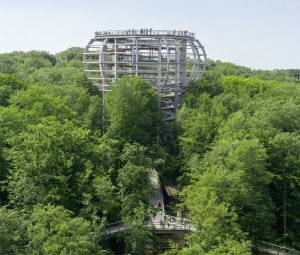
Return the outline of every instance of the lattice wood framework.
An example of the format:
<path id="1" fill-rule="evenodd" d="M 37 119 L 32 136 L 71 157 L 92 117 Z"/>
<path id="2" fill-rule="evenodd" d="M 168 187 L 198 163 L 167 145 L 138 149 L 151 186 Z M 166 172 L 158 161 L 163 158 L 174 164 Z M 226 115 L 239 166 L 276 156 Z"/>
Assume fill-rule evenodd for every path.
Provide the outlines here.
<path id="1" fill-rule="evenodd" d="M 187 31 L 177 30 L 127 29 L 129 30 L 120 30 L 100 31 L 95 33 L 95 37 L 88 43 L 83 54 L 83 59 L 84 69 L 88 77 L 103 93 L 109 90 L 109 86 L 117 79 L 124 75 L 130 75 L 139 76 L 148 81 L 155 87 L 156 91 L 162 95 L 161 106 L 165 113 L 164 119 L 168 121 L 172 120 L 176 111 L 180 104 L 180 100 L 186 87 L 191 80 L 201 79 L 204 74 L 207 60 L 204 48 L 200 42 L 195 38 L 195 34 Z"/>

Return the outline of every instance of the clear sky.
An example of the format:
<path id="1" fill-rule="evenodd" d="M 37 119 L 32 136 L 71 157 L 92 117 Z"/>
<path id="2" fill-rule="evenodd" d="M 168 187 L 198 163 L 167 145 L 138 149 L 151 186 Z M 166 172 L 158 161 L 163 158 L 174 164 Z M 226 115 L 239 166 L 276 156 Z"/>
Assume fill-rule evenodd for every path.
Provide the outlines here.
<path id="1" fill-rule="evenodd" d="M 300 68 L 300 0 L 104 0 L 0 0 L 0 53 L 15 51 L 44 50 L 54 54 L 74 46 L 84 47 L 93 36 L 96 30 L 140 28 L 189 30 L 196 33 L 196 36 L 205 47 L 208 57 L 214 60 L 226 61 L 256 69 L 277 69 Z"/>

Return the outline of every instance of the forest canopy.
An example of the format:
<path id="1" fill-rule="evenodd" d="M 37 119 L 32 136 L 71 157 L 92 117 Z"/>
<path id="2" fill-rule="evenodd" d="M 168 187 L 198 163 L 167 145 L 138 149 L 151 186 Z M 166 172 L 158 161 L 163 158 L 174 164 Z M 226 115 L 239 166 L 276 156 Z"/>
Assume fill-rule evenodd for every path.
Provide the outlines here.
<path id="1" fill-rule="evenodd" d="M 174 122 L 172 143 L 165 145 L 158 142 L 163 132 L 162 113 L 158 106 L 160 98 L 149 83 L 137 77 L 126 76 L 116 81 L 104 102 L 100 94 L 87 78 L 82 67 L 82 48 L 71 48 L 55 55 L 42 51 L 18 52 L 0 54 L 0 246 L 0 254 L 114 254 L 115 249 L 104 235 L 105 224 L 121 221 L 130 229 L 126 234 L 121 234 L 119 238 L 126 254 L 143 254 L 149 240 L 157 240 L 152 231 L 144 226 L 151 211 L 149 207 L 150 188 L 149 177 L 152 168 L 157 170 L 163 184 L 176 183 L 180 193 L 180 203 L 166 207 L 170 215 L 182 210 L 192 221 L 198 230 L 186 236 L 186 245 L 180 249 L 172 244 L 166 254 L 251 254 L 251 248 L 258 241 L 266 241 L 294 248 L 300 250 L 300 202 L 300 86 L 300 69 L 266 71 L 247 68 L 224 62 L 209 60 L 204 80 L 191 82 Z"/>

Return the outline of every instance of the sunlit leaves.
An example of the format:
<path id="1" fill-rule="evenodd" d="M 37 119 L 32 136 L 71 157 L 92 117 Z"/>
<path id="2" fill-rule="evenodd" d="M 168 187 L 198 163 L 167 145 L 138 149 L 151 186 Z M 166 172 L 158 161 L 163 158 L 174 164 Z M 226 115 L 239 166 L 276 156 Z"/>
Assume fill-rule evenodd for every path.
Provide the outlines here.
<path id="1" fill-rule="evenodd" d="M 58 254 L 62 255 L 81 254 L 102 254 L 100 247 L 97 247 L 95 242 L 90 236 L 90 223 L 82 218 L 78 217 L 72 217 L 72 213 L 59 206 L 58 207 L 48 205 L 46 206 L 36 206 L 31 216 L 31 220 L 28 229 L 28 236 L 31 241 L 28 247 L 29 254 Z"/>
<path id="2" fill-rule="evenodd" d="M 158 129 L 161 118 L 161 113 L 159 109 L 159 98 L 152 85 L 145 81 L 137 77 L 133 77 L 125 76 L 116 82 L 115 86 L 111 87 L 112 91 L 107 94 L 106 99 L 106 103 L 109 119 L 108 135 L 130 143 L 136 142 L 145 145 L 151 145 L 157 141 Z"/>

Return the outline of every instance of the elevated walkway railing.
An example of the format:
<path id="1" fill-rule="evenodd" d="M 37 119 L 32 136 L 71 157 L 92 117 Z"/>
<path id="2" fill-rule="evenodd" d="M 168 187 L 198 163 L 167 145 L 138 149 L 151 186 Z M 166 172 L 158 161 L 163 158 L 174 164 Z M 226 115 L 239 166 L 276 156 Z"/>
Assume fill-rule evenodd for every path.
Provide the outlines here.
<path id="1" fill-rule="evenodd" d="M 156 232 L 168 232 L 181 231 L 185 231 L 189 232 L 192 231 L 196 231 L 195 227 L 189 220 L 172 216 L 168 215 L 158 215 L 148 221 L 147 225 L 149 228 L 153 228 Z M 105 228 L 105 232 L 106 236 L 109 236 L 128 230 L 128 227 L 123 224 L 125 223 L 118 221 L 120 222 L 116 222 L 106 225 Z"/>
<path id="2" fill-rule="evenodd" d="M 189 220 L 173 216 L 167 215 L 157 215 L 147 223 L 148 228 L 152 228 L 158 233 L 170 233 L 183 231 L 186 232 L 192 232 L 196 231 L 196 228 Z M 259 241 L 256 245 L 255 250 L 261 254 L 272 255 L 300 255 L 300 251 L 284 247 L 263 241 Z M 111 236 L 129 229 L 123 223 L 119 221 L 106 225 L 105 232 L 106 236 Z"/>
<path id="3" fill-rule="evenodd" d="M 263 254 L 270 255 L 300 255 L 300 251 L 280 246 L 270 243 L 262 241 L 259 241 L 257 244 L 255 249 L 259 252 Z"/>
<path id="4" fill-rule="evenodd" d="M 154 216 L 152 215 L 147 223 L 144 224 L 153 229 L 158 233 L 170 233 L 180 231 L 192 232 L 196 231 L 196 227 L 192 223 L 190 220 L 165 214 L 164 208 L 164 204 L 160 181 L 157 173 L 154 168 L 151 173 L 150 180 L 152 188 L 150 199 L 150 207 L 156 206 L 156 204 L 159 200 L 160 205 L 157 211 Z M 259 241 L 253 248 L 261 254 L 272 255 L 300 255 L 300 251 L 283 247 L 270 243 L 263 241 Z M 109 224 L 105 226 L 105 232 L 106 236 L 111 236 L 124 231 L 129 230 L 129 227 L 125 226 L 123 222 L 120 221 Z"/>
<path id="5" fill-rule="evenodd" d="M 155 223 L 151 223 L 147 225 L 150 227 L 152 227 L 158 232 L 175 232 L 179 231 L 192 232 L 196 230 L 196 228 L 191 224 L 169 223 L 171 222 L 162 223 L 156 222 Z"/>
<path id="6" fill-rule="evenodd" d="M 122 223 L 124 222 L 118 221 L 120 222 L 116 222 L 108 224 L 105 227 L 105 234 L 108 236 L 116 234 L 120 232 L 122 232 L 126 230 L 128 228 Z"/>
<path id="7" fill-rule="evenodd" d="M 95 33 L 96 37 L 118 36 L 122 36 L 127 35 L 125 36 L 132 35 L 141 35 L 143 36 L 148 35 L 152 36 L 153 35 L 161 35 L 174 36 L 178 36 L 195 37 L 195 33 L 190 32 L 186 30 L 155 30 L 150 28 L 147 28 L 143 29 L 134 29 L 120 30 L 116 30 L 96 31 Z"/>

